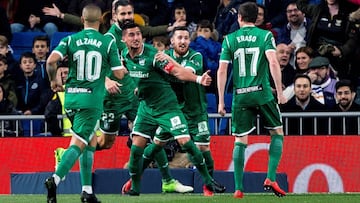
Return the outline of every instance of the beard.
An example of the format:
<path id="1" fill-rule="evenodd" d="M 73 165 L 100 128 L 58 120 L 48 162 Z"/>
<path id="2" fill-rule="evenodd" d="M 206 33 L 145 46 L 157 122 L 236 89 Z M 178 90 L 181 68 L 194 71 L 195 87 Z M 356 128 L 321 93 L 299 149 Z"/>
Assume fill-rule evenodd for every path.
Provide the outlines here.
<path id="1" fill-rule="evenodd" d="M 125 19 L 123 20 L 119 20 L 117 21 L 120 27 L 122 27 L 122 25 L 126 23 L 133 22 L 133 20 L 129 19 Z"/>
<path id="2" fill-rule="evenodd" d="M 351 102 L 348 100 L 341 100 L 339 103 L 339 105 L 344 108 L 350 107 L 349 106 Z"/>
<path id="3" fill-rule="evenodd" d="M 174 47 L 175 52 L 180 55 L 182 56 L 186 54 L 188 52 L 189 48 L 190 47 L 183 48 L 179 48 L 181 47 L 178 46 Z"/>

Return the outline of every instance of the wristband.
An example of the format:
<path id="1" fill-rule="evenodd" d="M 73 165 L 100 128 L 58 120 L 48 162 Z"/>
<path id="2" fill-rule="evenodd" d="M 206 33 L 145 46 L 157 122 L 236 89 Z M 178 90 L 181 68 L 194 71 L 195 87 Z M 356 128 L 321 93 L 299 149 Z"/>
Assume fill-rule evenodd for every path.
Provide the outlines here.
<path id="1" fill-rule="evenodd" d="M 202 76 L 197 76 L 196 81 L 196 83 L 201 84 Z"/>

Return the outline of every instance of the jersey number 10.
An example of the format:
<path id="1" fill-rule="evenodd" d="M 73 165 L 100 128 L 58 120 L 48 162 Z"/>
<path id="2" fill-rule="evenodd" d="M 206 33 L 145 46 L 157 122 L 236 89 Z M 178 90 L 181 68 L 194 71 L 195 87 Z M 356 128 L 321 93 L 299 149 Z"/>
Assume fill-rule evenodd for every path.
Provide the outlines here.
<path id="1" fill-rule="evenodd" d="M 76 61 L 77 65 L 77 80 L 81 81 L 85 80 L 89 81 L 93 81 L 99 79 L 100 77 L 102 62 L 102 58 L 101 54 L 97 51 L 90 51 L 86 54 L 84 50 L 80 50 L 75 52 L 73 56 L 73 60 Z"/>

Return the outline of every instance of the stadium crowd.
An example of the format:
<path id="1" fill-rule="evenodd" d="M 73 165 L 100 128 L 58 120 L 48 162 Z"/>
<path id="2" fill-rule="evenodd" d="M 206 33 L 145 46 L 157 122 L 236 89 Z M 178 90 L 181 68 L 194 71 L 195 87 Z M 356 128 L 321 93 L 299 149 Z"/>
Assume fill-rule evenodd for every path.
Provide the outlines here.
<path id="1" fill-rule="evenodd" d="M 360 97 L 358 97 L 360 72 L 358 66 L 360 58 L 359 36 L 360 32 L 360 10 L 355 1 L 337 0 L 265 0 L 256 2 L 259 7 L 258 15 L 255 25 L 263 29 L 270 30 L 274 36 L 276 44 L 276 53 L 281 67 L 283 88 L 289 103 L 279 107 L 284 112 L 310 112 L 325 111 L 332 112 L 359 111 Z M 50 42 L 55 32 L 76 32 L 82 30 L 80 18 L 82 9 L 89 3 L 93 3 L 99 6 L 103 13 L 103 21 L 100 30 L 104 33 L 108 31 L 113 22 L 113 0 L 37 0 L 31 1 L 16 0 L 12 1 L 0 1 L 0 81 L 2 92 L 0 103 L 0 115 L 45 115 L 53 105 L 49 105 L 54 98 L 46 71 L 46 60 L 52 50 Z M 209 70 L 213 80 L 212 85 L 206 88 L 207 94 L 217 94 L 216 85 L 216 73 L 218 68 L 222 41 L 226 35 L 240 28 L 237 19 L 238 6 L 248 0 L 222 0 L 218 1 L 208 0 L 195 1 L 177 0 L 131 0 L 135 11 L 134 20 L 141 28 L 145 42 L 154 46 L 160 50 L 170 49 L 170 33 L 177 26 L 187 26 L 191 34 L 191 49 L 200 52 L 203 57 L 203 70 Z M 12 37 L 15 32 L 41 32 L 44 34 L 33 38 L 32 50 L 23 53 L 17 58 L 13 57 Z M 14 136 L 15 125 L 8 122 L 4 127 L 6 131 L 6 136 Z M 232 93 L 232 70 L 230 67 L 225 92 Z M 310 88 L 305 84 L 296 84 L 299 74 L 308 76 L 299 79 L 310 78 Z M 318 102 L 315 109 L 310 107 L 310 103 Z M 54 112 L 61 114 L 61 109 Z M 324 129 L 324 134 L 329 133 Z"/>

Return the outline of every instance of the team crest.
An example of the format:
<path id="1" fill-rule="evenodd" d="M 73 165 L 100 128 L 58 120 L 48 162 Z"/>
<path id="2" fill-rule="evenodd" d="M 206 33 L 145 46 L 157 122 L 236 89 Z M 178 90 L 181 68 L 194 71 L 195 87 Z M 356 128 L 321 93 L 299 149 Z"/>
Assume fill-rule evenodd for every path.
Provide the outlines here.
<path id="1" fill-rule="evenodd" d="M 201 121 L 203 122 L 199 122 L 198 125 L 198 129 L 199 133 L 208 131 L 207 122 L 205 121 Z"/>
<path id="2" fill-rule="evenodd" d="M 181 124 L 181 121 L 179 116 L 176 116 L 170 119 L 172 127 L 175 127 Z"/>
<path id="3" fill-rule="evenodd" d="M 187 61 L 185 60 L 184 59 L 181 63 L 181 66 L 185 67 Z"/>
<path id="4" fill-rule="evenodd" d="M 145 64 L 145 59 L 140 59 L 139 61 L 139 65 L 144 66 Z"/>

